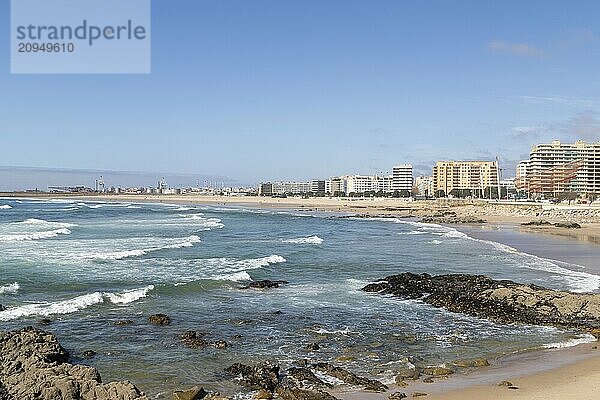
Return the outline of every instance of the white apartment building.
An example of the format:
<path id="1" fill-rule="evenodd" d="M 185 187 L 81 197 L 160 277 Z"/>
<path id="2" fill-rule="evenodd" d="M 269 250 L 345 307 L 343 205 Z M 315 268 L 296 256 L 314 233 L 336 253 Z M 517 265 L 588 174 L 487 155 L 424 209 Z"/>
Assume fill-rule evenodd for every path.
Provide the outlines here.
<path id="1" fill-rule="evenodd" d="M 530 193 L 541 195 L 555 195 L 566 192 L 573 192 L 587 194 L 600 194 L 600 142 L 589 144 L 583 141 L 578 141 L 574 143 L 562 143 L 558 141 L 554 141 L 548 144 L 540 144 L 533 146 L 526 169 L 525 184 Z"/>
<path id="2" fill-rule="evenodd" d="M 401 165 L 394 166 L 392 176 L 393 177 L 392 188 L 391 186 L 392 191 L 411 191 L 413 186 L 413 168 L 411 164 L 399 164 Z"/>
<path id="3" fill-rule="evenodd" d="M 433 183 L 434 181 L 432 176 L 420 176 L 415 178 L 415 186 L 417 190 L 419 195 L 426 196 L 434 196 L 434 187 Z"/>
<path id="4" fill-rule="evenodd" d="M 295 195 L 298 194 L 303 194 L 310 193 L 312 187 L 311 182 L 268 182 L 260 185 L 259 190 L 259 195 L 266 196 L 278 195 L 291 194 Z"/>

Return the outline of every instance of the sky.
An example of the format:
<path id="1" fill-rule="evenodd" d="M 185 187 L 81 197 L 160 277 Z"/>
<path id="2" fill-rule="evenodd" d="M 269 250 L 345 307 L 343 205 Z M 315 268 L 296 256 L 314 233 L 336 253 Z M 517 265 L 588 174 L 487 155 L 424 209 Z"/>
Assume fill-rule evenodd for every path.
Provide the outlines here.
<path id="1" fill-rule="evenodd" d="M 437 159 L 493 159 L 499 155 L 506 177 L 514 175 L 515 162 L 527 157 L 532 145 L 554 139 L 600 141 L 600 1 L 400 1 L 152 0 L 152 72 L 148 75 L 11 75 L 9 56 L 9 1 L 0 2 L 0 114 L 0 166 L 145 172 L 151 174 L 219 175 L 244 185 L 270 180 L 307 180 L 354 173 L 369 174 L 389 172 L 394 164 L 413 163 L 416 174 L 428 174 Z"/>

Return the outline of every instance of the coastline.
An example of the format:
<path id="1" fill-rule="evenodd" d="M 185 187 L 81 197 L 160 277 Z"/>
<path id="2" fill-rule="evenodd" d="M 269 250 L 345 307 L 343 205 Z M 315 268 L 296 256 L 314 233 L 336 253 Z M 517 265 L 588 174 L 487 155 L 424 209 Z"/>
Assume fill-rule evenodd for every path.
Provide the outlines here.
<path id="1" fill-rule="evenodd" d="M 588 343 L 564 349 L 548 350 L 538 350 L 504 358 L 497 363 L 465 375 L 457 374 L 446 380 L 441 379 L 432 384 L 419 382 L 413 383 L 407 388 L 393 388 L 409 395 L 413 392 L 428 393 L 430 399 L 449 400 L 469 398 L 486 399 L 540 399 L 550 398 L 573 399 L 592 399 L 600 381 L 600 351 L 594 348 L 597 343 Z M 438 203 L 414 204 L 396 199 L 391 201 L 322 199 L 280 199 L 180 196 L 150 196 L 128 195 L 78 196 L 51 195 L 41 196 L 20 195 L 15 197 L 75 199 L 89 201 L 113 201 L 167 203 L 193 205 L 214 205 L 259 208 L 284 209 L 311 212 L 357 213 L 362 215 L 407 217 L 416 210 L 425 214 L 448 206 Z M 524 228 L 519 223 L 530 221 L 536 217 L 528 214 L 517 216 L 503 216 L 483 214 L 488 223 L 481 225 L 469 225 L 451 224 L 452 227 L 479 239 L 495 241 L 541 257 L 554 258 L 543 249 L 550 241 L 561 243 L 564 247 L 553 249 L 563 255 L 561 261 L 588 267 L 592 272 L 600 274 L 600 266 L 592 262 L 582 263 L 572 246 L 582 242 L 600 252 L 597 239 L 600 235 L 600 223 L 588 222 L 575 234 L 565 228 Z M 540 248 L 535 250 L 498 236 L 502 230 L 517 232 L 523 235 L 539 238 Z M 386 399 L 388 394 L 376 394 L 360 392 L 334 393 L 342 399 Z M 511 380 L 520 390 L 511 390 L 496 385 L 501 380 Z M 467 204 L 472 208 L 479 205 Z"/>

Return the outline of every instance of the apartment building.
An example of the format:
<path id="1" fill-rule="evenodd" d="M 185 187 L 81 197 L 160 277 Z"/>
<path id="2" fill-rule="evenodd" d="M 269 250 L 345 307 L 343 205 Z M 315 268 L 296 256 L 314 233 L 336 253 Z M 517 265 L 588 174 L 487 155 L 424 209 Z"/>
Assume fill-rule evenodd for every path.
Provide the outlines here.
<path id="1" fill-rule="evenodd" d="M 263 183 L 259 186 L 259 195 L 262 196 L 285 195 L 291 194 L 294 195 L 302 194 L 311 193 L 312 186 L 312 182 L 269 182 Z"/>
<path id="2" fill-rule="evenodd" d="M 411 191 L 413 186 L 413 168 L 411 164 L 399 164 L 401 165 L 394 166 L 392 172 L 393 181 L 392 184 L 392 191 Z"/>
<path id="3" fill-rule="evenodd" d="M 574 143 L 562 143 L 558 140 L 550 143 L 533 145 L 530 155 L 530 159 L 520 162 L 517 167 L 518 189 L 525 190 L 531 194 L 545 197 L 556 196 L 562 193 L 569 192 L 592 195 L 600 194 L 600 142 L 589 144 L 583 141 L 578 141 Z"/>
<path id="4" fill-rule="evenodd" d="M 438 161 L 433 169 L 433 188 L 436 195 L 448 196 L 449 194 L 460 195 L 467 193 L 472 196 L 478 196 L 483 197 L 486 188 L 498 188 L 498 165 L 497 161 Z"/>
<path id="5" fill-rule="evenodd" d="M 433 182 L 433 176 L 418 176 L 415 180 L 415 187 L 419 195 L 426 196 L 434 196 L 435 192 Z"/>

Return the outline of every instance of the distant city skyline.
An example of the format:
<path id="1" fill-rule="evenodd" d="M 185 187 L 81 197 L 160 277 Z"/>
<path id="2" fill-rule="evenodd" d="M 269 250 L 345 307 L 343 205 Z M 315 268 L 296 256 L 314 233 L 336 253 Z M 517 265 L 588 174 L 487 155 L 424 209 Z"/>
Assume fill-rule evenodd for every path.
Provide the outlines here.
<path id="1" fill-rule="evenodd" d="M 436 160 L 494 160 L 498 155 L 506 176 L 513 176 L 517 161 L 527 158 L 532 145 L 551 141 L 600 140 L 600 31 L 596 19 L 600 12 L 600 3 L 586 0 L 568 4 L 559 1 L 451 2 L 343 1 L 307 2 L 178 0 L 153 2 L 152 49 L 152 74 L 145 76 L 123 75 L 10 75 L 8 29 L 0 31 L 0 53 L 6 54 L 0 67 L 0 164 L 7 166 L 57 168 L 64 170 L 141 171 L 148 174 L 203 175 L 223 176 L 244 185 L 269 180 L 306 180 L 348 174 L 376 174 L 388 171 L 397 163 L 412 163 L 416 175 L 430 174 Z M 9 2 L 1 2 L 0 18 L 9 22 Z"/>

